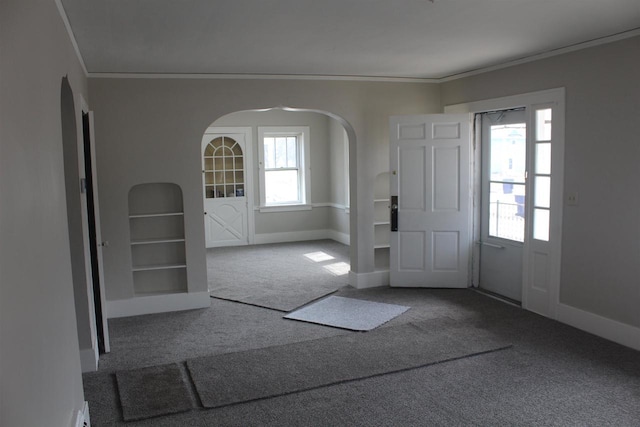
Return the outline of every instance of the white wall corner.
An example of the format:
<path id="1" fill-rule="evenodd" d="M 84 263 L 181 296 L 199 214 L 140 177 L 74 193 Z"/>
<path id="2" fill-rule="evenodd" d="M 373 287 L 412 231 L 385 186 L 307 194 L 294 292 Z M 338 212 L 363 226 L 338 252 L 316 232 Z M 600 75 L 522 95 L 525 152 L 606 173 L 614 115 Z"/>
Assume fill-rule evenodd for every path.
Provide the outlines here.
<path id="1" fill-rule="evenodd" d="M 108 318 L 114 318 L 148 314 L 169 312 L 196 309 L 209 307 L 211 302 L 209 291 L 199 292 L 159 295 L 134 297 L 129 299 L 107 301 L 107 308 Z"/>
<path id="2" fill-rule="evenodd" d="M 98 370 L 99 354 L 98 349 L 94 342 L 94 344 L 92 348 L 81 349 L 80 351 L 81 369 L 83 373 L 88 372 L 94 372 Z"/>
<path id="3" fill-rule="evenodd" d="M 388 271 L 378 271 L 367 273 L 356 273 L 350 270 L 349 275 L 349 284 L 356 289 L 360 289 L 376 287 L 389 286 L 390 282 L 390 277 Z"/>
<path id="4" fill-rule="evenodd" d="M 339 232 L 335 230 L 328 230 L 328 238 L 348 246 L 350 245 L 350 235 L 346 233 Z"/>
<path id="5" fill-rule="evenodd" d="M 640 351 L 640 328 L 626 324 L 583 310 L 567 305 L 559 303 L 557 307 L 557 320 L 561 322 L 593 334 L 634 349 Z"/>

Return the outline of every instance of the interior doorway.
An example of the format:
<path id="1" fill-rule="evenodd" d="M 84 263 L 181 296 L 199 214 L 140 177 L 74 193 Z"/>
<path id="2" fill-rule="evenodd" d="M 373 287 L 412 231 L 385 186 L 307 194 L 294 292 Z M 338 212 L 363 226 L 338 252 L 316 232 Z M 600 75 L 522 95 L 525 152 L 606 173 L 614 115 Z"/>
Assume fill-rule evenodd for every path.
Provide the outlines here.
<path id="1" fill-rule="evenodd" d="M 479 276 L 478 285 L 480 289 L 496 294 L 519 304 L 522 300 L 523 245 L 525 240 L 526 200 L 527 131 L 525 109 L 518 109 L 489 112 L 480 114 L 481 136 L 481 197 L 479 253 Z"/>

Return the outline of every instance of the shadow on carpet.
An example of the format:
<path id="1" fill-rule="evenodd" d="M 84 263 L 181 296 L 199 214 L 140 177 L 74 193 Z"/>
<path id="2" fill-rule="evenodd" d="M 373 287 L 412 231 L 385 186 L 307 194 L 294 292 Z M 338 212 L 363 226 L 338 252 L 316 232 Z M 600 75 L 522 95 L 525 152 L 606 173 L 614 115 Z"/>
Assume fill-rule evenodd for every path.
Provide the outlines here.
<path id="1" fill-rule="evenodd" d="M 196 358 L 187 361 L 187 367 L 203 405 L 207 409 L 260 399 L 285 395 L 331 385 L 393 373 L 483 354 L 509 348 L 510 344 L 484 330 L 464 327 L 445 318 L 445 321 L 432 321 L 421 324 L 408 324 L 395 327 L 381 328 L 371 332 L 355 333 L 261 349 Z"/>

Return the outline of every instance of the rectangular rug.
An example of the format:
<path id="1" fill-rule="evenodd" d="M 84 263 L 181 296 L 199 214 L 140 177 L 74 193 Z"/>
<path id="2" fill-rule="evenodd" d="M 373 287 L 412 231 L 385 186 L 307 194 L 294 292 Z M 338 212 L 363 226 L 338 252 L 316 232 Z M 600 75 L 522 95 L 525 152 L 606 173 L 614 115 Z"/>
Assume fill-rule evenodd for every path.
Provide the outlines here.
<path id="1" fill-rule="evenodd" d="M 369 331 L 385 323 L 407 311 L 410 307 L 335 296 L 331 296 L 306 306 L 284 316 L 285 319 L 290 319 L 357 331 Z"/>
<path id="2" fill-rule="evenodd" d="M 211 408 L 314 389 L 319 387 L 421 367 L 508 348 L 511 346 L 500 338 L 482 329 L 456 326 L 456 322 L 433 322 L 423 325 L 407 324 L 395 327 L 380 328 L 365 334 L 353 333 L 332 337 L 235 353 L 228 353 L 187 360 L 187 366 L 202 403 L 206 408 Z"/>
<path id="3" fill-rule="evenodd" d="M 164 415 L 187 411 L 193 407 L 188 388 L 179 365 L 175 363 L 171 364 L 116 372 L 116 377 L 119 396 L 125 421 L 138 420 Z"/>

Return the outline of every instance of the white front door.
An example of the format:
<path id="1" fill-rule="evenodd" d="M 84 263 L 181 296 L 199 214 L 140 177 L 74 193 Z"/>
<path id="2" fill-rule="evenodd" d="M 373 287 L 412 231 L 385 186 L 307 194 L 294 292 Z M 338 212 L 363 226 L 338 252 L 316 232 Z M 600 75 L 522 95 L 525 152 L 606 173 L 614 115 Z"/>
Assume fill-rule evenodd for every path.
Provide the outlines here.
<path id="1" fill-rule="evenodd" d="M 390 150 L 391 172 L 390 185 L 392 216 L 392 229 L 390 243 L 390 285 L 398 287 L 433 287 L 464 288 L 469 286 L 471 237 L 471 160 L 470 114 L 449 115 L 393 116 L 390 120 Z"/>
<path id="2" fill-rule="evenodd" d="M 251 178 L 250 131 L 216 128 L 209 128 L 202 139 L 203 171 L 203 188 L 206 247 L 235 246 L 249 244 L 251 234 L 249 212 L 251 193 Z"/>
<path id="3" fill-rule="evenodd" d="M 481 216 L 479 248 L 479 277 L 478 286 L 482 289 L 519 302 L 522 302 L 523 264 L 523 247 L 525 239 L 526 193 L 527 147 L 526 114 L 524 109 L 482 113 L 481 130 L 482 173 L 481 186 Z"/>

